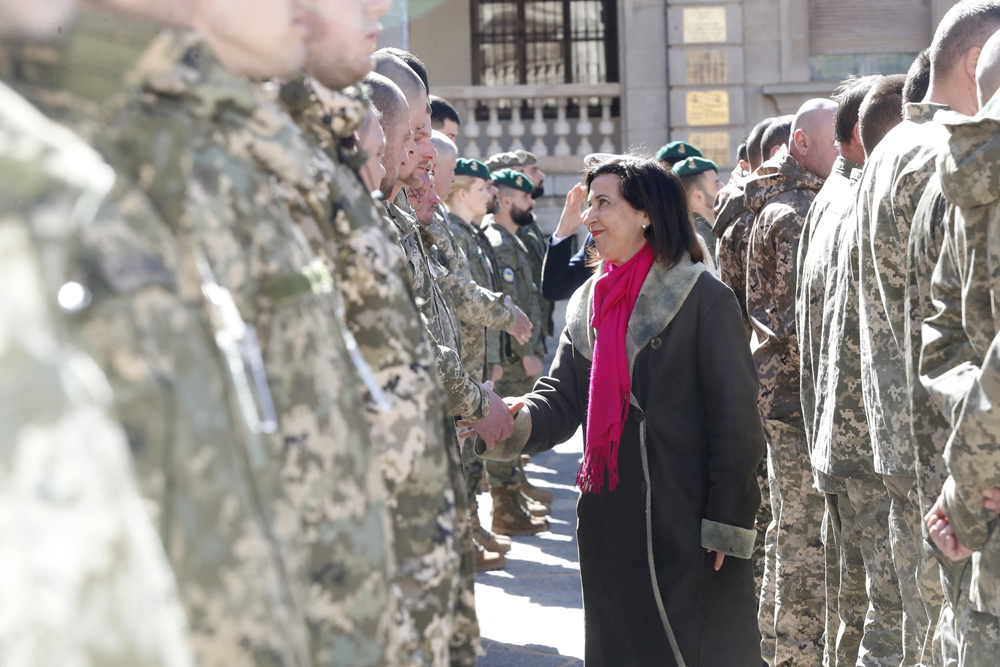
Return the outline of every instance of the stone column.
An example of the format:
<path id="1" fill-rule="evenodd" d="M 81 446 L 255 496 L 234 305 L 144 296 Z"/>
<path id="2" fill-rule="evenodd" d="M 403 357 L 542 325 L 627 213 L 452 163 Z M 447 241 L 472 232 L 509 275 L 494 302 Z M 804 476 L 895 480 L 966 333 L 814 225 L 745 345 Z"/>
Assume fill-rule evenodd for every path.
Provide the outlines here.
<path id="1" fill-rule="evenodd" d="M 621 119 L 622 149 L 637 148 L 653 151 L 667 141 L 669 135 L 666 36 L 666 3 L 662 0 L 619 0 L 619 32 L 620 70 L 622 78 Z"/>

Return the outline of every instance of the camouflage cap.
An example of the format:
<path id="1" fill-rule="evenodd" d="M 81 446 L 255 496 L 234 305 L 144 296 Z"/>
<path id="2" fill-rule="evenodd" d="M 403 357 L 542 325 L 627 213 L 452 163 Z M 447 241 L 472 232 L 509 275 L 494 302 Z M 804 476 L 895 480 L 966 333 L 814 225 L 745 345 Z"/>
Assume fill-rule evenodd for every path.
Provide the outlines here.
<path id="1" fill-rule="evenodd" d="M 535 189 L 530 179 L 520 173 L 509 168 L 505 168 L 492 174 L 492 179 L 495 184 L 499 186 L 505 186 L 531 194 Z"/>
<path id="2" fill-rule="evenodd" d="M 525 164 L 521 157 L 516 152 L 503 152 L 491 156 L 484 162 L 491 172 L 511 167 L 519 167 Z"/>
<path id="3" fill-rule="evenodd" d="M 673 170 L 676 175 L 683 177 L 698 174 L 710 170 L 718 171 L 717 165 L 711 160 L 701 157 L 690 157 L 675 164 Z"/>
<path id="4" fill-rule="evenodd" d="M 455 176 L 467 176 L 480 178 L 487 181 L 491 180 L 490 169 L 481 161 L 472 159 L 458 158 L 454 171 Z"/>
<path id="5" fill-rule="evenodd" d="M 655 159 L 659 161 L 669 159 L 684 159 L 690 157 L 703 157 L 703 153 L 697 148 L 687 142 L 679 141 L 675 141 L 667 144 L 660 148 L 656 154 Z"/>
<path id="6" fill-rule="evenodd" d="M 513 152 L 521 159 L 522 165 L 526 165 L 537 164 L 537 156 L 531 152 L 526 150 L 520 149 Z"/>

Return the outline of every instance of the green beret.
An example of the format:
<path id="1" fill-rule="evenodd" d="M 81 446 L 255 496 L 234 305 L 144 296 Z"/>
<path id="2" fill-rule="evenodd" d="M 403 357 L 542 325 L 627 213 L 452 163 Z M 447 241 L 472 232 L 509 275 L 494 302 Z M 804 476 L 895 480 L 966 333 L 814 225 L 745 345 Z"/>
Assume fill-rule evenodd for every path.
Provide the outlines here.
<path id="1" fill-rule="evenodd" d="M 680 160 L 690 157 L 703 157 L 702 153 L 699 149 L 688 143 L 681 141 L 676 141 L 664 145 L 657 153 L 655 157 L 657 161 L 669 159 Z"/>
<path id="2" fill-rule="evenodd" d="M 499 186 L 505 186 L 531 194 L 534 190 L 534 186 L 531 180 L 522 174 L 509 168 L 505 168 L 492 174 L 492 179 L 495 184 Z"/>
<path id="3" fill-rule="evenodd" d="M 491 172 L 510 167 L 517 166 L 524 166 L 524 161 L 517 153 L 511 152 L 502 152 L 489 157 L 485 163 Z"/>
<path id="4" fill-rule="evenodd" d="M 491 177 L 490 170 L 483 162 L 472 159 L 458 158 L 454 171 L 455 176 L 466 176 L 475 177 L 490 181 Z"/>
<path id="5" fill-rule="evenodd" d="M 690 157 L 675 164 L 673 168 L 674 173 L 678 176 L 688 176 L 698 174 L 710 170 L 714 170 L 718 173 L 718 166 L 712 161 L 702 157 Z"/>

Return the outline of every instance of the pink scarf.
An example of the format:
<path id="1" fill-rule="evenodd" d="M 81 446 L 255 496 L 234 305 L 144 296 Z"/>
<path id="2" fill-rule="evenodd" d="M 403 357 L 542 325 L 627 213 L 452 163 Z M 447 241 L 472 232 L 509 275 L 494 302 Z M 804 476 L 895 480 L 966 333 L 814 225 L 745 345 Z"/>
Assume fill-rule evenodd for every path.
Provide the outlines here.
<path id="1" fill-rule="evenodd" d="M 619 445 L 629 406 L 631 383 L 626 348 L 626 335 L 631 314 L 645 279 L 656 257 L 647 243 L 635 256 L 620 266 L 605 265 L 604 274 L 595 282 L 593 294 L 593 316 L 591 325 L 597 332 L 593 350 L 593 361 L 590 380 L 587 420 L 587 439 L 583 463 L 577 475 L 577 483 L 583 493 L 600 493 L 604 484 L 605 471 L 609 472 L 609 490 L 614 491 L 618 483 L 617 465 Z"/>

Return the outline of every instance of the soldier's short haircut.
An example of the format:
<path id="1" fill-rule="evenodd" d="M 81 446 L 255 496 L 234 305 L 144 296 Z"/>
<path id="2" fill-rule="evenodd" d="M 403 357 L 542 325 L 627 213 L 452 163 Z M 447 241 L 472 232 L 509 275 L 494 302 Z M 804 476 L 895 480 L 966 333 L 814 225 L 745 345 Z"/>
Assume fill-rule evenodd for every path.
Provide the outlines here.
<path id="1" fill-rule="evenodd" d="M 1000 27 L 1000 0 L 963 0 L 951 8 L 944 16 L 935 33 L 930 49 L 930 59 L 932 70 L 932 77 L 947 77 L 971 48 L 983 46 L 986 42 Z"/>
<path id="2" fill-rule="evenodd" d="M 742 141 L 737 150 L 737 157 L 738 161 L 744 161 L 748 162 L 748 156 L 747 141 Z"/>
<path id="3" fill-rule="evenodd" d="M 461 125 L 460 117 L 454 107 L 445 99 L 431 94 L 430 99 L 432 126 L 435 129 L 440 129 L 446 120 L 451 120 L 457 124 Z"/>
<path id="4" fill-rule="evenodd" d="M 791 130 L 794 119 L 794 115 L 788 115 L 775 119 L 763 134 L 761 142 L 761 147 L 762 163 L 767 161 L 770 157 L 773 150 L 778 147 L 783 145 L 787 146 L 791 135 Z"/>
<path id="5" fill-rule="evenodd" d="M 699 189 L 708 197 L 708 189 L 705 182 L 706 178 L 705 174 L 709 173 L 713 173 L 713 170 L 709 170 L 690 175 L 678 176 L 684 188 L 686 194 L 690 197 L 692 190 Z"/>
<path id="6" fill-rule="evenodd" d="M 910 65 L 906 77 L 903 94 L 903 103 L 920 103 L 926 96 L 930 82 L 931 71 L 930 48 L 928 47 L 921 51 Z"/>
<path id="7" fill-rule="evenodd" d="M 859 116 L 859 126 L 861 142 L 868 157 L 890 130 L 902 121 L 902 102 L 906 76 L 901 74 L 883 76 L 872 88 L 861 105 Z"/>
<path id="8" fill-rule="evenodd" d="M 749 161 L 751 166 L 755 165 L 759 166 L 763 162 L 762 158 L 761 143 L 764 133 L 777 118 L 771 117 L 761 121 L 752 129 L 747 138 L 747 148 Z"/>
<path id="9" fill-rule="evenodd" d="M 419 99 L 427 99 L 426 89 L 416 72 L 397 56 L 384 51 L 380 51 L 373 54 L 373 71 L 393 81 L 399 88 L 411 106 Z"/>
<path id="10" fill-rule="evenodd" d="M 431 141 L 439 156 L 458 156 L 458 151 L 457 147 L 455 144 L 450 138 L 438 131 L 432 131 Z"/>
<path id="11" fill-rule="evenodd" d="M 411 52 L 395 47 L 386 47 L 376 52 L 377 53 L 382 52 L 390 54 L 395 56 L 401 60 L 415 72 L 420 79 L 424 86 L 425 92 L 429 94 L 429 81 L 426 66 L 420 59 Z"/>
<path id="12" fill-rule="evenodd" d="M 375 108 L 384 131 L 389 127 L 394 127 L 398 124 L 404 122 L 408 123 L 408 108 L 401 103 L 405 101 L 405 97 L 399 87 L 391 80 L 375 72 L 371 72 L 361 80 L 371 88 L 371 97 L 372 103 Z"/>
<path id="13" fill-rule="evenodd" d="M 869 75 L 871 76 L 859 77 L 849 76 L 835 92 L 832 98 L 838 105 L 834 118 L 834 137 L 837 144 L 849 144 L 853 139 L 853 132 L 858 120 L 860 107 L 866 96 L 881 75 Z"/>

